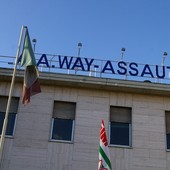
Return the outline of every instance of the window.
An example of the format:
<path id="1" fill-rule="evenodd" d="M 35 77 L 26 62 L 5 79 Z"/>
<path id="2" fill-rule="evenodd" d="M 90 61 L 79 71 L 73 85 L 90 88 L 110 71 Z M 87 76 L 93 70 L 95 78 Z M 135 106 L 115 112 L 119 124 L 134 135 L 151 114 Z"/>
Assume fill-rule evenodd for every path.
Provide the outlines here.
<path id="1" fill-rule="evenodd" d="M 16 119 L 17 112 L 19 100 L 19 98 L 13 97 L 11 101 L 11 104 L 8 117 L 8 122 L 6 131 L 6 135 L 9 136 L 13 136 L 14 132 L 14 130 Z M 3 124 L 5 116 L 7 103 L 8 99 L 8 97 L 0 96 L 0 135 L 2 132 Z"/>
<path id="2" fill-rule="evenodd" d="M 51 138 L 52 140 L 69 141 L 73 141 L 73 135 L 74 125 L 75 115 L 76 103 L 70 102 L 65 102 L 55 101 L 54 104 L 53 114 L 52 121 Z"/>
<path id="3" fill-rule="evenodd" d="M 125 107 L 117 107 L 111 106 L 110 109 L 110 143 L 111 145 L 126 146 L 131 146 L 131 112 L 131 108 Z"/>
<path id="4" fill-rule="evenodd" d="M 166 111 L 165 113 L 166 125 L 166 137 L 167 149 L 170 150 L 170 111 Z"/>

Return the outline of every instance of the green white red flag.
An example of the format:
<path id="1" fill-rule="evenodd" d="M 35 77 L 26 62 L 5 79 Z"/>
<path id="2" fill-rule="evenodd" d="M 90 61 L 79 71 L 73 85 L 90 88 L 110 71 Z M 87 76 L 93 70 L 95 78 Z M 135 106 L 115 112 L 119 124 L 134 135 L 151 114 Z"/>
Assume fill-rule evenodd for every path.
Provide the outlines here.
<path id="1" fill-rule="evenodd" d="M 100 140 L 99 153 L 99 157 L 98 170 L 112 170 L 110 158 L 110 155 L 108 146 L 108 142 L 105 129 L 104 123 L 103 119 L 102 121 L 100 131 Z"/>
<path id="2" fill-rule="evenodd" d="M 26 27 L 25 37 L 22 56 L 21 62 L 21 66 L 25 66 L 25 74 L 24 78 L 23 93 L 23 99 L 22 103 L 25 105 L 29 103 L 30 101 L 30 97 L 36 94 L 41 92 L 40 84 L 38 78 L 38 71 L 37 69 L 36 62 L 34 54 L 31 43 L 28 31 L 28 28 Z"/>

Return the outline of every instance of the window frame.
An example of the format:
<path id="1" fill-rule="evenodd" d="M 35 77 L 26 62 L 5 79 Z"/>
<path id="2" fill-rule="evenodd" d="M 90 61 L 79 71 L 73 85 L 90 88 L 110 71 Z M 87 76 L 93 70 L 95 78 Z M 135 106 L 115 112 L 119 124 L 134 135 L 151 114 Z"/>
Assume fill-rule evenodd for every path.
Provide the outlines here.
<path id="1" fill-rule="evenodd" d="M 10 114 L 15 114 L 15 120 L 14 120 L 13 130 L 12 130 L 12 135 L 7 135 L 5 134 L 5 137 L 12 138 L 14 137 L 15 129 L 16 129 L 17 113 L 9 113 L 9 116 Z M 6 127 L 6 130 L 7 130 L 7 127 L 8 127 L 9 121 L 7 122 L 7 127 Z M 3 130 L 3 124 L 2 124 L 2 130 Z M 0 137 L 2 135 L 2 132 L 1 132 Z M 4 123 L 4 120 L 3 120 L 3 123 Z M 6 114 L 6 113 L 3 113 Z M 2 113 L 2 112 L 0 114 Z M 5 118 L 4 118 L 5 119 Z"/>
<path id="2" fill-rule="evenodd" d="M 71 136 L 71 140 L 66 140 L 54 139 L 52 138 L 53 134 L 53 130 L 54 122 L 55 119 L 52 115 L 51 122 L 50 137 L 49 141 L 55 142 L 68 143 L 73 143 L 74 139 L 75 124 L 76 109 L 76 102 L 62 101 L 54 101 L 53 110 L 54 113 L 54 108 L 55 102 L 71 103 L 75 104 L 75 106 L 74 119 L 70 119 L 72 120 L 72 127 Z M 62 118 L 66 120 L 68 119 L 64 118 Z M 58 119 L 60 119 L 59 117 Z"/>
<path id="3" fill-rule="evenodd" d="M 6 135 L 6 134 L 5 132 L 5 137 L 10 138 L 14 138 L 14 136 L 16 128 L 18 113 L 19 104 L 20 98 L 18 97 L 12 96 L 11 101 L 11 106 L 9 110 L 7 125 L 6 130 L 7 133 L 7 129 L 9 125 L 9 118 L 10 114 L 14 114 L 15 115 L 15 119 L 13 123 L 12 132 L 12 134 L 10 135 Z M 1 113 L 4 114 L 4 119 L 2 121 L 2 129 L 3 131 L 3 126 L 6 114 L 6 107 L 8 100 L 8 96 L 6 96 L 0 95 L 0 115 Z M 2 134 L 2 130 L 0 135 L 1 136 Z"/>
<path id="4" fill-rule="evenodd" d="M 109 119 L 109 129 L 108 127 L 109 134 L 108 132 L 109 136 L 109 146 L 117 147 L 124 148 L 132 148 L 132 108 L 131 107 L 117 106 L 110 106 Z M 111 114 L 111 107 L 115 107 L 118 108 L 118 107 L 122 108 L 126 109 L 124 108 L 131 109 L 130 117 L 131 115 L 130 119 L 131 121 L 129 124 L 128 122 L 129 126 L 129 145 L 114 144 L 112 144 L 110 140 L 111 140 L 111 123 L 114 122 L 113 120 L 112 122 L 110 118 Z M 115 123 L 124 123 L 122 122 L 117 122 L 115 121 Z"/>
<path id="5" fill-rule="evenodd" d="M 56 118 L 52 118 L 51 123 L 50 137 L 50 141 L 58 142 L 69 143 L 73 143 L 74 139 L 74 131 L 75 127 L 74 129 L 75 124 L 75 120 L 72 120 L 72 129 L 71 136 L 71 140 L 66 140 L 54 139 L 52 138 L 53 132 L 53 130 L 54 120 Z"/>
<path id="6" fill-rule="evenodd" d="M 165 135 L 166 147 L 166 151 L 170 152 L 170 148 L 168 148 L 167 136 L 167 132 Z"/>
<path id="7" fill-rule="evenodd" d="M 168 143 L 167 138 L 168 140 L 167 135 L 169 134 L 170 136 L 170 133 L 167 133 L 167 124 L 168 126 L 167 121 L 168 117 L 167 119 L 167 114 L 169 114 L 170 116 L 170 111 L 167 111 L 166 109 L 164 116 L 165 114 L 165 137 L 166 147 L 166 151 L 169 152 L 170 152 L 170 148 L 168 148 Z M 169 142 L 170 142 L 170 141 L 169 140 Z"/>
<path id="8" fill-rule="evenodd" d="M 114 144 L 110 143 L 111 137 L 111 123 L 109 120 L 109 146 L 119 147 L 128 148 L 132 148 L 132 125 L 130 122 L 129 127 L 129 145 L 122 145 Z"/>

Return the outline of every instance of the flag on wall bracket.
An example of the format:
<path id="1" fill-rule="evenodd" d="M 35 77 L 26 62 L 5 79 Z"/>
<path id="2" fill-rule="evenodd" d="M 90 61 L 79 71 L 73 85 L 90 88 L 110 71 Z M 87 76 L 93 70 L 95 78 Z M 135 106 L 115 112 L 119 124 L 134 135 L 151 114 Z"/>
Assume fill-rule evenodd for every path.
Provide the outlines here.
<path id="1" fill-rule="evenodd" d="M 40 84 L 38 78 L 39 76 L 35 58 L 31 43 L 27 27 L 25 27 L 25 34 L 24 43 L 22 51 L 21 66 L 25 66 L 24 84 L 23 85 L 23 94 L 22 92 L 23 99 L 22 103 L 25 105 L 29 103 L 30 101 L 30 97 L 41 92 Z"/>
<path id="2" fill-rule="evenodd" d="M 103 119 L 102 121 L 100 131 L 100 140 L 99 153 L 99 157 L 98 170 L 112 170 L 110 158 L 110 155 L 108 146 L 108 142 L 105 129 L 104 123 Z"/>

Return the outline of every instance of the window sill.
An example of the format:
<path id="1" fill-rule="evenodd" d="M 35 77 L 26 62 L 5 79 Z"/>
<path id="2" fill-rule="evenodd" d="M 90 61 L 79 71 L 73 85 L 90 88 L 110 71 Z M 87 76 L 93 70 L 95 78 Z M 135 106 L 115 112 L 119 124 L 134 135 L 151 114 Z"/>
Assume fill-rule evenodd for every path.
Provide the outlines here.
<path id="1" fill-rule="evenodd" d="M 116 145 L 110 144 L 107 146 L 112 147 L 121 148 L 128 149 L 132 149 L 132 146 L 120 145 Z"/>
<path id="2" fill-rule="evenodd" d="M 15 137 L 13 136 L 5 135 L 5 138 L 8 138 L 13 139 Z M 0 137 L 1 139 L 1 134 Z"/>
<path id="3" fill-rule="evenodd" d="M 50 139 L 49 142 L 64 143 L 71 144 L 73 144 L 73 141 L 60 140 Z"/>

